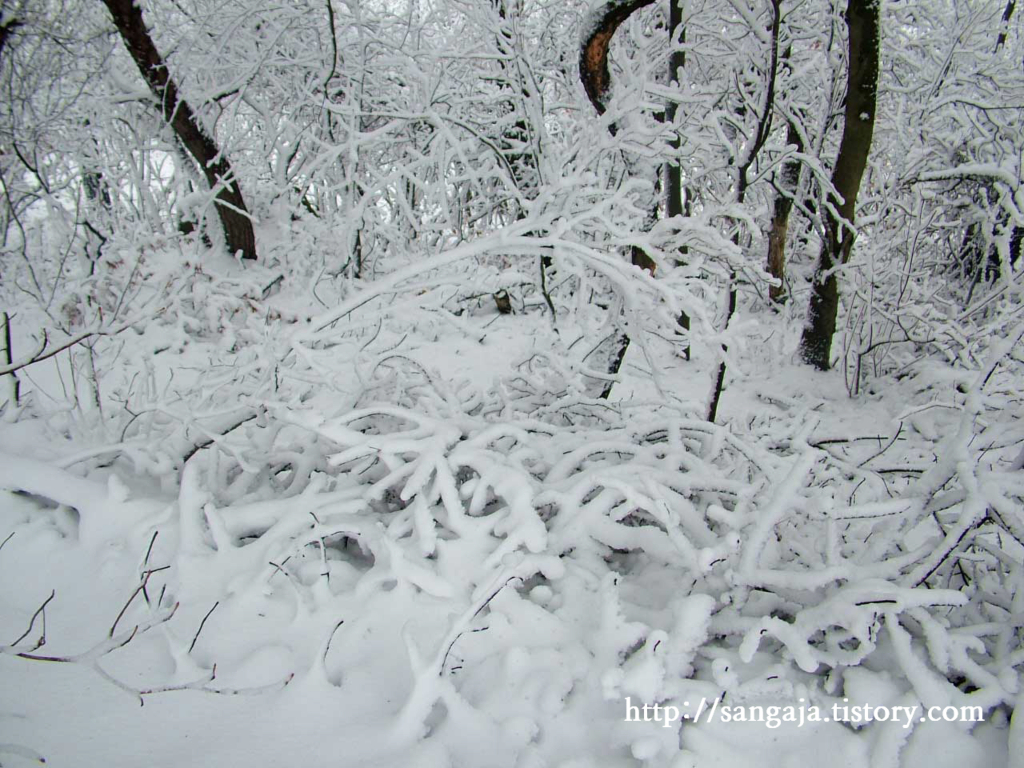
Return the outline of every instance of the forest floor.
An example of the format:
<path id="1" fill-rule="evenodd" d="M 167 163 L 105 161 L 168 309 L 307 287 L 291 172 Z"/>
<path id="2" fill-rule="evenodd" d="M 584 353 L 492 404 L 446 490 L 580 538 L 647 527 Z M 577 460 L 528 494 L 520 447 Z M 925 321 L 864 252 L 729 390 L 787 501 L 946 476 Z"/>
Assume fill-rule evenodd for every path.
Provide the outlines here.
<path id="1" fill-rule="evenodd" d="M 33 660 L 0 654 L 0 764 L 122 768 L 141 766 L 367 766 L 565 768 L 628 766 L 816 766 L 936 768 L 1009 765 L 1010 722 L 1003 708 L 990 710 L 984 722 L 734 722 L 708 713 L 698 702 L 768 707 L 891 706 L 907 702 L 909 685 L 872 660 L 844 671 L 840 688 L 832 675 L 806 672 L 787 653 L 706 643 L 710 597 L 689 592 L 690 573 L 651 554 L 626 550 L 606 574 L 586 559 L 550 556 L 523 533 L 525 559 L 538 559 L 514 589 L 505 587 L 522 566 L 511 550 L 495 554 L 495 532 L 432 541 L 418 527 L 416 546 L 436 548 L 427 569 L 372 527 L 357 532 L 375 542 L 371 564 L 364 550 L 322 561 L 315 545 L 306 547 L 286 566 L 269 546 L 258 551 L 234 516 L 221 520 L 234 542 L 204 551 L 187 549 L 178 518 L 192 489 L 176 473 L 161 477 L 75 460 L 102 443 L 29 418 L 0 425 L 0 485 L 19 490 L 0 493 L 0 641 L 13 644 L 52 591 L 45 613 L 45 645 L 33 652 L 65 661 Z M 733 350 L 718 423 L 766 451 L 799 439 L 833 455 L 833 465 L 876 467 L 868 486 L 894 478 L 894 493 L 908 482 L 886 466 L 927 466 L 929 448 L 955 421 L 937 408 L 918 410 L 914 379 L 879 378 L 852 399 L 840 371 L 815 373 L 797 361 L 798 323 L 789 309 L 778 314 L 764 310 L 739 318 L 748 343 Z M 443 323 L 373 341 L 423 366 L 464 398 L 514 373 L 513 363 L 553 352 L 550 321 L 540 309 L 505 317 L 486 306 L 458 317 L 454 330 Z M 660 359 L 663 394 L 654 389 L 648 363 L 634 346 L 611 399 L 639 420 L 651 400 L 664 395 L 697 417 L 707 405 L 718 357 L 697 341 L 692 360 Z M 675 701 L 697 723 L 626 722 L 629 702 Z M 185 371 L 217 356 L 217 345 L 187 347 L 166 365 Z M 39 390 L 60 384 L 38 364 L 30 371 Z M 330 400 L 314 398 L 308 406 L 332 418 Z M 19 648 L 38 639 L 39 616 Z M 649 641 L 660 631 L 668 651 Z M 664 680 L 681 678 L 669 697 Z"/>

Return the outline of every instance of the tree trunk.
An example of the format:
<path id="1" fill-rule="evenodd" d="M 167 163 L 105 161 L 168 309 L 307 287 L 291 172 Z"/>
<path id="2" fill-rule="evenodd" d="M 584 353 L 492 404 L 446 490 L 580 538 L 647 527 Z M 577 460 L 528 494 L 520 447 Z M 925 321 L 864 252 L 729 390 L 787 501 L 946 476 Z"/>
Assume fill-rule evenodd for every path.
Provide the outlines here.
<path id="1" fill-rule="evenodd" d="M 997 51 L 1005 44 L 1007 36 L 1007 30 L 1015 9 L 1015 0 L 1008 0 L 1001 21 L 1000 31 L 998 35 L 995 51 Z"/>
<path id="2" fill-rule="evenodd" d="M 777 304 L 785 303 L 787 296 L 785 285 L 786 246 L 789 218 L 793 205 L 793 197 L 798 191 L 801 167 L 799 161 L 791 160 L 784 164 L 779 182 L 779 192 L 775 200 L 772 220 L 769 232 L 769 246 L 767 264 L 767 272 L 780 281 L 778 286 L 770 286 L 769 293 L 770 300 Z M 790 122 L 787 132 L 787 145 L 796 145 L 798 153 L 803 151 L 802 142 L 794 124 Z"/>
<path id="3" fill-rule="evenodd" d="M 234 177 L 230 163 L 203 129 L 187 102 L 179 96 L 178 89 L 145 26 L 141 10 L 134 0 L 103 0 L 121 37 L 144 79 L 159 101 L 164 119 L 201 168 L 211 189 L 216 191 L 216 208 L 223 227 L 228 248 L 235 254 L 240 251 L 243 259 L 256 259 L 255 238 L 251 221 L 238 182 Z"/>
<path id="4" fill-rule="evenodd" d="M 652 4 L 655 0 L 610 0 L 592 8 L 584 20 L 585 36 L 581 47 L 579 67 L 581 80 L 588 97 L 598 114 L 604 114 L 606 110 L 605 102 L 610 88 L 610 74 L 607 63 L 608 52 L 612 38 L 620 25 L 638 10 Z M 611 133 L 615 132 L 612 126 Z"/>
<path id="5" fill-rule="evenodd" d="M 541 182 L 540 171 L 540 146 L 536 138 L 533 116 L 528 113 L 528 107 L 533 97 L 522 73 L 512 21 L 521 13 L 521 6 L 509 6 L 506 0 L 490 0 L 499 20 L 496 35 L 496 47 L 500 55 L 499 66 L 502 72 L 501 91 L 508 96 L 502 100 L 507 104 L 508 114 L 501 115 L 502 125 L 498 143 L 510 173 L 512 182 L 522 199 L 531 202 L 536 199 Z M 548 273 L 553 265 L 553 257 L 545 254 L 539 257 L 539 288 L 555 322 L 556 314 L 548 287 Z M 516 221 L 524 220 L 528 209 L 520 202 L 516 202 Z M 511 127 L 506 122 L 509 115 L 516 115 Z"/>
<path id="6" fill-rule="evenodd" d="M 540 179 L 537 159 L 535 133 L 525 109 L 533 97 L 527 84 L 519 71 L 518 52 L 515 36 L 512 29 L 513 17 L 519 13 L 516 7 L 509 8 L 505 0 L 491 0 L 500 22 L 495 36 L 502 76 L 501 88 L 503 101 L 509 113 L 501 115 L 502 127 L 499 138 L 501 153 L 506 159 L 513 183 L 526 200 L 535 200 Z M 521 206 L 517 212 L 517 220 L 522 220 L 526 213 Z M 509 115 L 516 115 L 513 123 L 510 127 L 506 121 Z"/>
<path id="7" fill-rule="evenodd" d="M 607 60 L 611 40 L 617 30 L 634 12 L 652 4 L 655 0 L 606 0 L 606 2 L 592 6 L 584 20 L 584 33 L 580 51 L 579 69 L 581 81 L 591 103 L 599 114 L 604 114 L 607 109 L 605 104 L 610 88 L 610 75 Z M 617 374 L 625 357 L 629 344 L 629 336 L 623 333 L 618 340 L 617 350 L 611 355 L 608 371 L 611 375 Z M 653 275 L 656 267 L 654 260 L 641 248 L 635 246 L 630 249 L 631 263 Z M 607 399 L 611 394 L 612 382 L 608 382 L 600 395 L 601 399 Z M 616 130 L 613 123 L 608 129 L 615 136 Z"/>
<path id="8" fill-rule="evenodd" d="M 808 323 L 803 332 L 801 343 L 801 353 L 804 361 L 820 370 L 829 370 L 832 341 L 836 326 L 839 302 L 839 287 L 835 269 L 848 261 L 855 237 L 853 229 L 857 196 L 871 145 L 875 115 L 876 92 L 879 64 L 879 0 L 849 0 L 846 17 L 849 33 L 849 65 L 844 128 L 838 156 L 832 177 L 832 184 L 839 196 L 830 195 L 824 211 L 825 232 L 810 301 Z"/>
<path id="9" fill-rule="evenodd" d="M 685 211 L 683 204 L 682 174 L 678 158 L 666 165 L 666 198 L 665 205 L 666 217 L 689 215 L 690 199 L 687 191 Z M 677 37 L 685 43 L 685 30 L 683 26 L 680 0 L 669 0 L 669 29 L 673 48 Z M 669 80 L 671 84 L 678 85 L 679 71 L 685 67 L 685 50 L 673 50 L 669 59 Z M 666 108 L 666 121 L 670 124 L 674 124 L 678 106 L 675 101 L 669 101 Z M 690 318 L 686 312 L 681 312 L 677 319 L 678 325 L 687 332 L 690 328 Z M 670 144 L 672 150 L 678 150 L 680 145 L 678 136 L 674 136 Z M 688 343 L 683 352 L 685 361 L 691 360 L 691 347 Z M 680 248 L 680 258 L 685 257 L 685 252 Z"/>
<path id="10" fill-rule="evenodd" d="M 759 116 L 756 132 L 747 155 L 737 169 L 736 202 L 741 206 L 745 201 L 745 195 L 749 185 L 748 174 L 770 134 L 775 107 L 775 97 L 778 63 L 778 48 L 781 19 L 781 0 L 771 0 L 772 20 L 769 31 L 770 39 L 770 53 L 765 101 Z M 726 373 L 726 364 L 725 357 L 729 348 L 723 344 L 722 353 L 708 410 L 707 420 L 714 424 L 723 391 Z M 737 283 L 737 275 L 735 269 L 730 272 L 726 319 L 722 330 L 727 330 L 738 306 Z M 738 229 L 733 241 L 737 246 L 741 245 L 740 232 Z"/>

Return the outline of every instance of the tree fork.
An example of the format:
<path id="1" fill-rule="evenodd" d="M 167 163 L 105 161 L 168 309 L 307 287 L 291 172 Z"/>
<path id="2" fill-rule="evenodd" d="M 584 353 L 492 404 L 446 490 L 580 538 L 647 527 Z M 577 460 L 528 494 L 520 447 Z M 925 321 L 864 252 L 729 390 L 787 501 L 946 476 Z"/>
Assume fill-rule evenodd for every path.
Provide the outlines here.
<path id="1" fill-rule="evenodd" d="M 144 22 L 141 9 L 134 0 L 103 0 L 125 45 L 136 64 L 143 78 L 159 101 L 164 119 L 201 168 L 211 189 L 216 192 L 216 207 L 225 235 L 227 246 L 234 253 L 241 252 L 243 259 L 256 259 L 255 238 L 251 220 L 240 189 L 229 162 L 212 139 L 203 129 L 188 103 L 180 97 L 177 86 L 155 45 Z"/>

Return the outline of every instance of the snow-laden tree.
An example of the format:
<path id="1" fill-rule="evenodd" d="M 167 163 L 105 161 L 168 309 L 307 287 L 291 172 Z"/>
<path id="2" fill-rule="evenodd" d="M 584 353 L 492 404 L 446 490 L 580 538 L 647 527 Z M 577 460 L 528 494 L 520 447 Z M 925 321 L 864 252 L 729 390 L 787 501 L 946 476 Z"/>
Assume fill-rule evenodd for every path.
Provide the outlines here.
<path id="1" fill-rule="evenodd" d="M 485 741 L 494 765 L 556 764 L 589 756 L 670 766 L 700 747 L 703 726 L 623 723 L 623 698 L 682 707 L 723 696 L 735 704 L 877 698 L 918 706 L 978 706 L 994 724 L 1020 700 L 1024 434 L 1018 270 L 1013 244 L 1020 225 L 1020 34 L 1003 2 L 852 4 L 855 12 L 879 11 L 882 47 L 871 151 L 858 184 L 844 170 L 862 106 L 848 96 L 851 29 L 864 20 L 842 2 L 570 3 L 335 0 L 289 3 L 148 0 L 135 6 L 194 121 L 228 160 L 254 224 L 261 259 L 244 265 L 227 256 L 215 189 L 176 135 L 101 3 L 5 6 L 0 50 L 3 240 L 0 298 L 6 317 L 0 376 L 15 374 L 0 429 L 0 524 L 0 582 L 62 582 L 0 604 L 5 625 L 26 625 L 0 644 L 3 664 L 82 664 L 141 700 L 168 691 L 275 696 L 273 707 L 309 706 L 317 716 L 288 718 L 289 742 L 346 743 L 346 759 L 415 765 L 423 754 L 471 765 Z M 806 300 L 832 282 L 843 377 L 797 364 Z M 822 732 L 850 743 L 867 765 L 892 766 L 934 730 L 877 723 Z M 770 290 L 784 278 L 788 302 L 773 306 Z M 787 266 L 763 266 L 785 244 Z M 356 723 L 325 735 L 324 719 Z"/>
<path id="2" fill-rule="evenodd" d="M 143 18 L 141 8 L 132 0 L 105 0 L 105 4 L 127 49 L 151 91 L 167 124 L 173 129 L 175 136 L 194 159 L 215 196 L 215 208 L 224 231 L 225 240 L 230 251 L 239 252 L 244 259 L 256 259 L 256 243 L 251 219 L 237 179 L 229 161 L 197 117 L 187 100 L 182 98 L 174 77 L 157 48 Z"/>
<path id="3" fill-rule="evenodd" d="M 842 137 L 832 175 L 832 185 L 837 193 L 823 201 L 825 230 L 810 300 L 809 321 L 801 339 L 801 354 L 806 362 L 826 371 L 831 365 L 831 348 L 839 311 L 839 279 L 835 270 L 849 260 L 854 243 L 857 199 L 871 148 L 876 113 L 877 85 L 880 63 L 880 7 L 874 0 L 849 0 L 846 13 L 848 32 L 847 78 Z"/>

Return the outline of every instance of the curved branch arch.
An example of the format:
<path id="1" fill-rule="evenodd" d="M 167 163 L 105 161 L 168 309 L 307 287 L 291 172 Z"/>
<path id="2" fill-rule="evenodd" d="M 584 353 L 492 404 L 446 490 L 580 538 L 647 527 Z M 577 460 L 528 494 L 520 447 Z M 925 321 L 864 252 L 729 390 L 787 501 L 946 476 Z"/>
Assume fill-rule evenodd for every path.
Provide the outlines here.
<path id="1" fill-rule="evenodd" d="M 610 87 L 610 74 L 607 62 L 611 40 L 619 27 L 635 12 L 655 2 L 655 0 L 605 0 L 591 6 L 584 20 L 582 29 L 579 67 L 581 81 L 591 103 L 599 114 L 604 114 L 606 110 L 606 100 Z"/>

